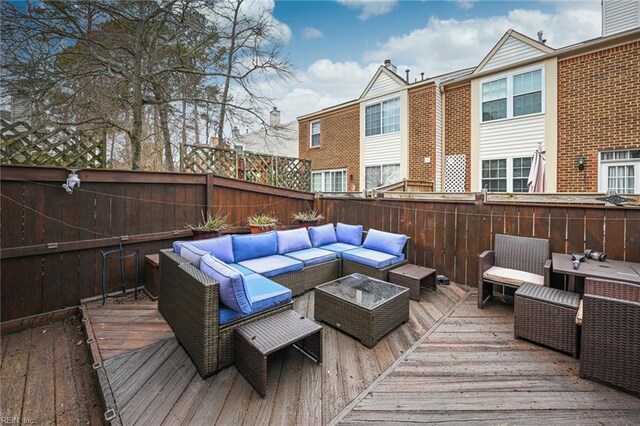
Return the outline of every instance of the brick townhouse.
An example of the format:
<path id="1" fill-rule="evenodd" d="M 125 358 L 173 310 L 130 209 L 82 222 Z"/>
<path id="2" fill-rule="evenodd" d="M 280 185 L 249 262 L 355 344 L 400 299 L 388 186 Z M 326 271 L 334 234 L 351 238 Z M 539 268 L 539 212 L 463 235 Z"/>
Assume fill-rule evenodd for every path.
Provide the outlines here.
<path id="1" fill-rule="evenodd" d="M 472 191 L 517 192 L 526 191 L 532 153 L 541 148 L 546 159 L 545 180 L 547 192 L 605 192 L 640 193 L 640 5 L 640 1 L 604 0 L 603 5 L 603 36 L 557 50 L 512 30 L 508 30 L 478 66 L 409 83 L 388 60 L 379 68 L 358 99 L 299 117 L 299 156 L 313 161 L 312 186 L 317 191 L 358 191 L 405 179 L 433 182 L 435 191 L 451 192 Z"/>

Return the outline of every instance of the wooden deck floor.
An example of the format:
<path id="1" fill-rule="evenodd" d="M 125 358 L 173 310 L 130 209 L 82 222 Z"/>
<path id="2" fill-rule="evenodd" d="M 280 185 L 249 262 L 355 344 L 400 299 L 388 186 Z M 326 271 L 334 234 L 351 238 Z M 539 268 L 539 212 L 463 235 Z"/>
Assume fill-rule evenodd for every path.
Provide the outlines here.
<path id="1" fill-rule="evenodd" d="M 640 399 L 596 383 L 578 378 L 579 361 L 567 355 L 525 341 L 513 339 L 513 307 L 493 303 L 483 311 L 476 308 L 476 297 L 468 296 L 459 307 L 425 338 L 423 342 L 369 388 L 363 398 L 354 402 L 339 418 L 341 424 L 421 423 L 528 424 L 617 424 L 640 424 Z"/>
<path id="2" fill-rule="evenodd" d="M 324 337 L 324 362 L 320 366 L 291 347 L 269 357 L 269 379 L 266 398 L 261 398 L 238 372 L 235 367 L 229 367 L 203 382 L 187 354 L 174 338 L 167 339 L 138 350 L 107 359 L 104 366 L 117 411 L 123 424 L 251 424 L 326 424 L 355 398 L 465 296 L 466 290 L 454 284 L 432 293 L 424 288 L 421 302 L 411 301 L 410 321 L 390 333 L 372 349 L 368 349 L 352 338 L 326 325 Z M 313 319 L 313 291 L 294 299 L 294 309 Z M 135 316 L 135 306 L 129 306 L 129 316 Z M 109 330 L 103 336 L 107 341 Z M 100 323 L 92 318 L 91 324 Z"/>

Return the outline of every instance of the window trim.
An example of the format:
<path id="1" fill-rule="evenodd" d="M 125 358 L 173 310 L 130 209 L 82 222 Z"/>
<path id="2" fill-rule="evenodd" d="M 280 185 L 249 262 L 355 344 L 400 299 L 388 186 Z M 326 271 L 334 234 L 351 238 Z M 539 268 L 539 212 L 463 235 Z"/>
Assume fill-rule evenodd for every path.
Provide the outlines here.
<path id="1" fill-rule="evenodd" d="M 627 166 L 631 165 L 635 166 L 635 194 L 640 193 L 640 158 L 632 158 L 629 156 L 624 159 L 610 159 L 602 160 L 602 154 L 606 152 L 629 152 L 638 150 L 636 149 L 605 149 L 607 150 L 598 151 L 598 192 L 603 193 L 608 192 L 608 173 L 605 173 L 608 166 Z"/>
<path id="2" fill-rule="evenodd" d="M 395 94 L 394 96 L 384 99 L 364 104 L 364 109 L 363 126 L 364 124 L 363 133 L 365 138 L 380 137 L 380 136 L 389 135 L 400 133 L 402 126 L 402 96 L 399 94 Z M 389 132 L 383 132 L 384 127 L 383 104 L 392 101 L 398 101 L 398 116 L 399 120 L 398 125 L 398 130 L 393 131 Z M 379 125 L 380 133 L 372 134 L 367 136 L 367 109 L 376 105 L 380 105 L 380 120 Z"/>
<path id="3" fill-rule="evenodd" d="M 311 183 L 312 189 L 311 187 L 312 192 L 323 192 L 321 193 L 328 192 L 347 192 L 347 168 L 342 168 L 340 169 L 330 169 L 316 170 L 312 170 L 311 175 Z M 333 172 L 342 172 L 344 177 L 343 180 L 343 189 L 345 190 L 339 191 L 325 191 L 325 174 Z M 315 191 L 313 188 L 313 180 L 314 174 L 321 174 L 321 181 L 322 191 Z"/>
<path id="4" fill-rule="evenodd" d="M 478 88 L 479 116 L 479 125 L 501 122 L 508 120 L 519 119 L 538 115 L 545 114 L 546 89 L 545 84 L 546 81 L 545 64 L 536 64 L 531 66 L 520 68 L 497 74 L 492 75 L 480 80 Z M 541 70 L 541 111 L 529 114 L 516 116 L 513 115 L 514 103 L 513 76 L 523 74 L 537 70 Z M 482 90 L 483 84 L 499 80 L 505 78 L 507 79 L 507 106 L 507 117 L 493 120 L 483 121 L 483 109 Z"/>
<path id="5" fill-rule="evenodd" d="M 312 120 L 314 121 L 310 121 L 310 132 L 309 147 L 312 148 L 317 148 L 321 146 L 321 142 L 320 138 L 321 132 L 321 124 L 320 120 Z M 318 141 L 317 145 L 313 145 L 313 138 L 314 134 L 313 131 L 313 126 L 314 124 L 318 124 L 319 130 L 317 134 L 318 136 Z"/>
<path id="6" fill-rule="evenodd" d="M 380 176 L 382 176 L 382 171 L 384 167 L 396 166 L 398 171 L 398 177 L 401 177 L 401 164 L 399 163 L 389 163 L 385 164 L 366 165 L 364 169 L 364 188 L 367 189 L 374 189 L 372 188 L 367 188 L 367 174 L 366 172 L 368 168 L 372 168 L 376 167 L 380 169 Z M 383 183 L 382 186 L 390 184 L 395 182 L 390 182 L 388 183 Z"/>
<path id="7" fill-rule="evenodd" d="M 482 177 L 483 170 L 482 165 L 483 161 L 498 160 L 506 160 L 506 177 L 507 184 L 505 193 L 514 193 L 513 189 L 514 187 L 514 180 L 516 177 L 514 175 L 514 159 L 532 158 L 528 156 L 518 155 L 513 156 L 509 156 L 491 157 L 481 158 L 479 166 L 479 180 L 481 191 L 483 188 L 483 175 Z M 521 179 L 523 177 L 518 177 L 517 179 Z"/>

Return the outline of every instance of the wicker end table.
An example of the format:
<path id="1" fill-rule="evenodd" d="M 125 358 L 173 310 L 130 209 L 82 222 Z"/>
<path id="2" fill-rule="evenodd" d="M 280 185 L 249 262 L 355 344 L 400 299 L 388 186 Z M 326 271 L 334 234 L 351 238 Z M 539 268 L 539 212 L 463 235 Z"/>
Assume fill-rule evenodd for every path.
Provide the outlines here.
<path id="1" fill-rule="evenodd" d="M 268 355 L 280 349 L 292 345 L 307 355 L 318 363 L 322 363 L 322 326 L 292 310 L 291 309 L 242 326 L 235 330 L 234 349 L 235 365 L 239 371 L 258 393 L 262 397 L 266 395 L 267 377 L 267 359 Z"/>
<path id="2" fill-rule="evenodd" d="M 437 290 L 436 279 L 436 270 L 412 264 L 406 264 L 395 269 L 389 271 L 389 281 L 392 283 L 409 288 L 410 292 L 410 298 L 414 300 L 420 300 L 420 287 L 424 286 L 433 291 Z"/>
<path id="3" fill-rule="evenodd" d="M 315 319 L 329 324 L 359 339 L 362 344 L 370 348 L 376 345 L 379 339 L 399 325 L 409 320 L 409 292 L 407 288 L 359 274 L 353 274 L 321 285 L 315 288 L 314 315 Z"/>
<path id="4" fill-rule="evenodd" d="M 580 298 L 578 294 L 543 286 L 526 283 L 515 292 L 514 305 L 514 337 L 526 339 L 570 354 L 577 358 L 578 352 L 578 327 L 576 323 L 576 315 L 578 310 Z"/>

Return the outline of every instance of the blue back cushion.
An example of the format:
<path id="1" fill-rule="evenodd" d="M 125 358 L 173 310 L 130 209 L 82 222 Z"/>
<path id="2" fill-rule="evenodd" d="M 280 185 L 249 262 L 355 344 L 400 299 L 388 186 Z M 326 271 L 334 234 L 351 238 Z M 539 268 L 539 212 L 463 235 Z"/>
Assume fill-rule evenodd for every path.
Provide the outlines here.
<path id="1" fill-rule="evenodd" d="M 267 232 L 267 233 L 244 235 L 232 235 L 233 253 L 236 263 L 246 260 L 273 255 L 276 255 L 278 251 L 278 242 L 276 232 Z"/>
<path id="2" fill-rule="evenodd" d="M 320 226 L 309 227 L 308 230 L 309 236 L 313 247 L 319 247 L 325 245 L 336 243 L 337 241 L 336 233 L 333 224 L 330 223 Z"/>
<path id="3" fill-rule="evenodd" d="M 278 244 L 278 254 L 282 254 L 298 250 L 307 249 L 312 247 L 310 239 L 306 228 L 300 228 L 289 230 L 276 232 Z"/>
<path id="4" fill-rule="evenodd" d="M 201 258 L 200 270 L 207 275 L 215 279 L 219 284 L 219 296 L 223 304 L 235 311 L 247 314 L 252 312 L 252 307 L 248 299 L 246 292 L 244 275 L 209 254 L 207 254 Z"/>
<path id="5" fill-rule="evenodd" d="M 232 240 L 230 235 L 220 237 L 202 240 L 184 241 L 175 241 L 173 244 L 173 248 L 176 253 L 181 255 L 182 246 L 186 244 L 190 244 L 206 252 L 210 253 L 219 259 L 226 263 L 234 263 L 232 244 Z"/>
<path id="6" fill-rule="evenodd" d="M 336 226 L 336 233 L 337 241 L 343 243 L 359 246 L 362 244 L 362 225 L 351 225 L 345 224 L 338 222 Z"/>
<path id="7" fill-rule="evenodd" d="M 185 258 L 194 266 L 199 269 L 200 268 L 201 260 L 202 256 L 209 254 L 205 251 L 200 249 L 192 244 L 188 242 L 184 242 L 181 247 L 180 255 Z"/>
<path id="8" fill-rule="evenodd" d="M 396 256 L 400 256 L 407 241 L 407 236 L 402 234 L 397 234 L 385 232 L 373 229 L 370 229 L 362 246 L 362 247 L 387 253 Z"/>

